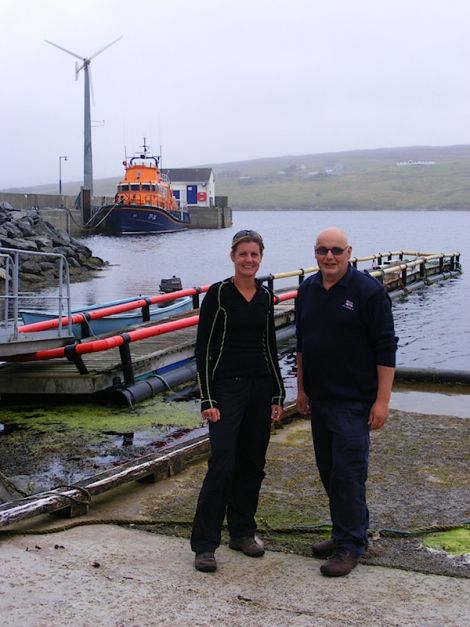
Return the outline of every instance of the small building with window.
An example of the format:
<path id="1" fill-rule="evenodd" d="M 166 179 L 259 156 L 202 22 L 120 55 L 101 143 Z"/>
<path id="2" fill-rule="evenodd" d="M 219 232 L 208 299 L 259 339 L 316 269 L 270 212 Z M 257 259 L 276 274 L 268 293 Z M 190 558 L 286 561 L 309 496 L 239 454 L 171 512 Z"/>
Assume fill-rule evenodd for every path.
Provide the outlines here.
<path id="1" fill-rule="evenodd" d="M 161 173 L 169 177 L 174 196 L 177 202 L 180 207 L 196 206 L 215 207 L 215 178 L 212 168 L 170 168 L 166 169 L 162 168 Z"/>

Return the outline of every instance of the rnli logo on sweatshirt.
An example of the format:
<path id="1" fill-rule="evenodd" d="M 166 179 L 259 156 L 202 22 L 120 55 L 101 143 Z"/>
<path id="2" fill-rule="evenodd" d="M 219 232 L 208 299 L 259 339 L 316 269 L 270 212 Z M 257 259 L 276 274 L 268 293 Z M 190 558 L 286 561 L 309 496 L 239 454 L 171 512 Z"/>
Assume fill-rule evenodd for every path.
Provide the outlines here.
<path id="1" fill-rule="evenodd" d="M 352 300 L 346 299 L 343 305 L 341 306 L 351 311 L 354 311 L 354 304 Z"/>

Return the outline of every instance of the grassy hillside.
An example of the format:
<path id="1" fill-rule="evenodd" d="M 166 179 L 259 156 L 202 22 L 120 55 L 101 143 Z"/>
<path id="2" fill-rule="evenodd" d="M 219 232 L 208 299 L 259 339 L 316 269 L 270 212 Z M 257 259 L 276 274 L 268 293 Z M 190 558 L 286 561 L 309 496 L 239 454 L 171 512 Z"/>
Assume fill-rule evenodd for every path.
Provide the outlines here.
<path id="1" fill-rule="evenodd" d="M 447 147 L 413 147 L 292 156 L 219 164 L 205 164 L 214 169 L 216 180 L 216 194 L 228 196 L 230 205 L 234 208 L 336 209 L 470 209 L 470 146 L 451 146 Z M 113 195 L 120 175 L 113 178 L 95 180 L 95 195 Z M 45 193 L 56 193 L 57 184 L 33 188 L 8 191 L 33 191 Z M 80 182 L 63 184 L 63 193 L 73 195 L 79 192 Z M 396 165 L 408 161 L 415 162 L 435 162 L 431 164 Z"/>
<path id="2" fill-rule="evenodd" d="M 232 164 L 213 165 L 216 174 L 217 194 L 228 195 L 232 207 L 334 209 L 470 209 L 470 146 L 448 147 L 418 147 L 285 157 Z M 433 161 L 434 165 L 396 165 L 408 161 Z"/>

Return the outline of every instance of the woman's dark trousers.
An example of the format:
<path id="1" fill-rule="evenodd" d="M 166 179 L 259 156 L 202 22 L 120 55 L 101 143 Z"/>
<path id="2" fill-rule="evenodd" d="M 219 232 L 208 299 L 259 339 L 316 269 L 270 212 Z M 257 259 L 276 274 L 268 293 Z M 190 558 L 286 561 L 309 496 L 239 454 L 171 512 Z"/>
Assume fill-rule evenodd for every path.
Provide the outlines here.
<path id="1" fill-rule="evenodd" d="M 272 377 L 254 379 L 248 378 L 225 379 L 215 382 L 214 396 L 217 400 L 221 416 L 220 422 L 209 423 L 209 431 L 211 450 L 207 471 L 198 500 L 191 538 L 191 549 L 197 553 L 215 550 L 220 544 L 223 521 L 226 515 L 230 536 L 234 538 L 253 536 L 256 530 L 255 514 L 257 509 L 260 489 L 264 476 L 265 457 L 271 431 L 271 401 L 273 390 Z"/>

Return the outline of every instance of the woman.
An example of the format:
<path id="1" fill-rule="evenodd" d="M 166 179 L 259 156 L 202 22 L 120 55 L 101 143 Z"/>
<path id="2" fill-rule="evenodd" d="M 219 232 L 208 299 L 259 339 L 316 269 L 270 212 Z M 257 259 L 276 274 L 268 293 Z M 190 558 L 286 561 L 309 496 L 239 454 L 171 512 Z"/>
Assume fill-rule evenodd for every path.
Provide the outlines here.
<path id="1" fill-rule="evenodd" d="M 202 303 L 196 345 L 196 356 L 201 399 L 201 414 L 208 421 L 211 450 L 207 473 L 200 492 L 191 537 L 191 547 L 195 554 L 195 569 L 205 572 L 215 571 L 217 567 L 214 552 L 220 544 L 222 525 L 226 514 L 230 538 L 229 547 L 254 558 L 264 555 L 264 544 L 255 536 L 256 528 L 255 516 L 261 484 L 264 478 L 265 456 L 270 436 L 271 422 L 281 419 L 285 394 L 278 363 L 274 324 L 272 292 L 255 279 L 262 259 L 264 244 L 260 235 L 249 229 L 237 233 L 233 238 L 230 257 L 234 265 L 234 275 L 211 286 Z"/>

